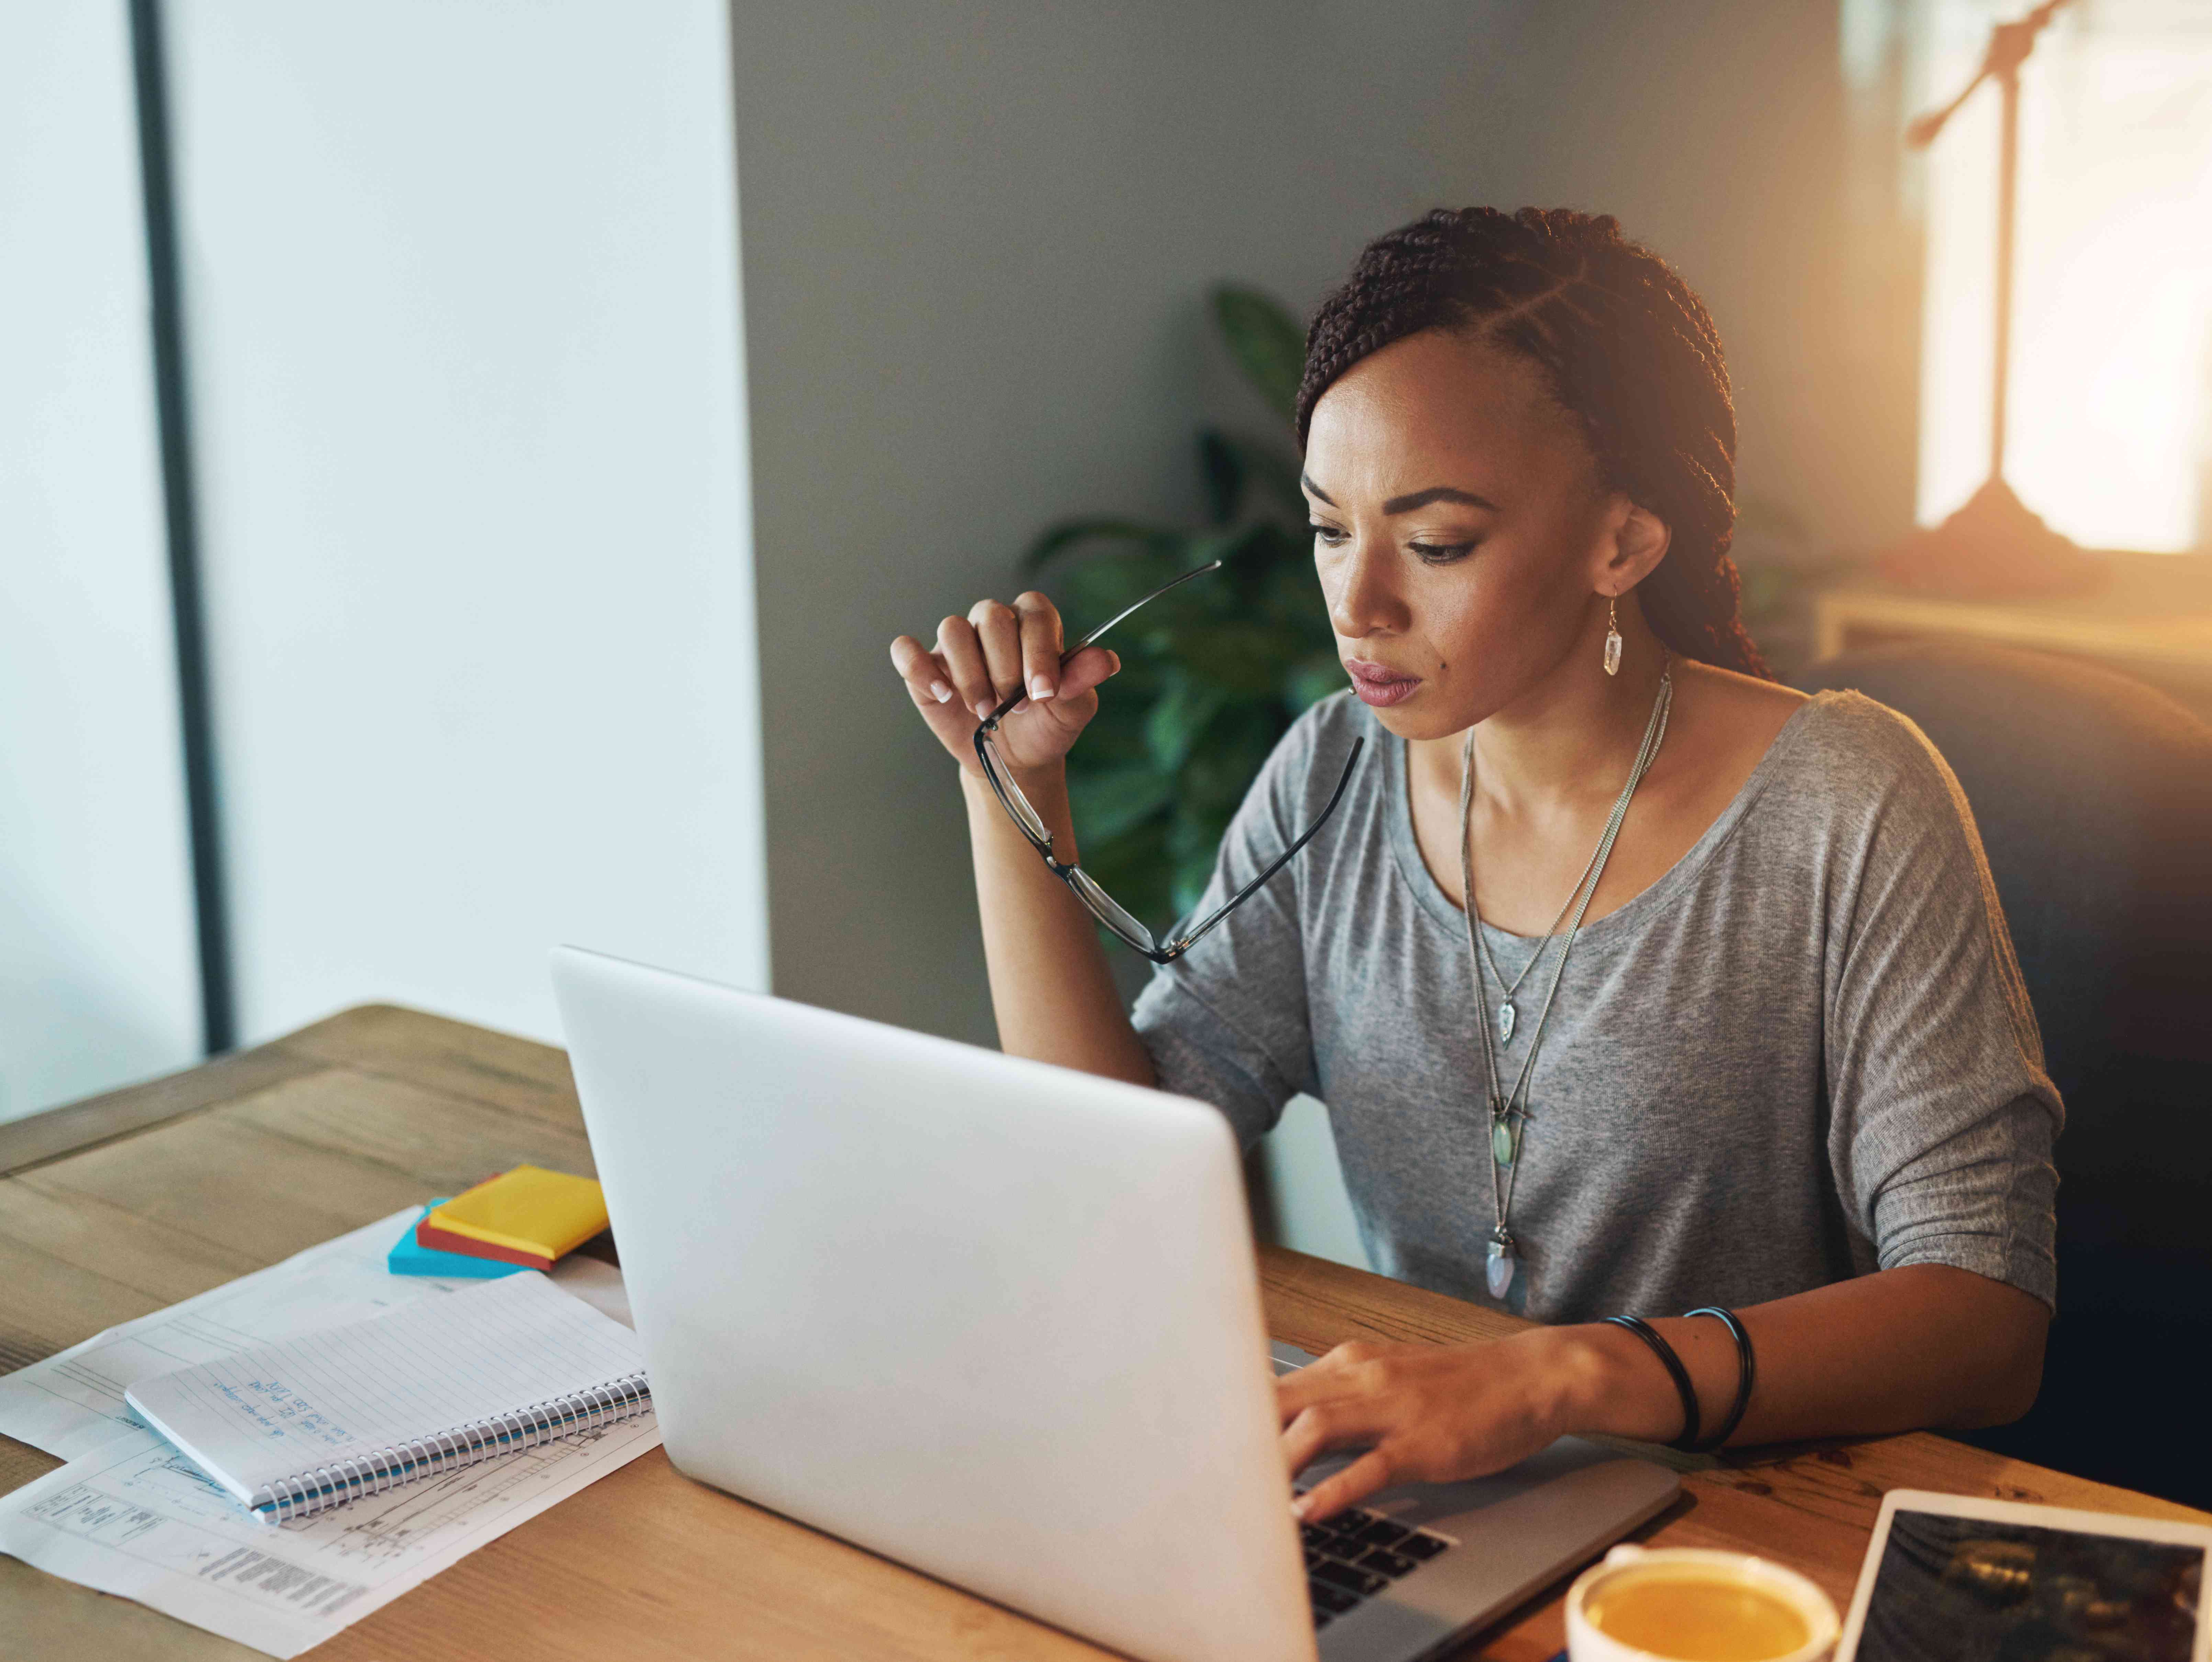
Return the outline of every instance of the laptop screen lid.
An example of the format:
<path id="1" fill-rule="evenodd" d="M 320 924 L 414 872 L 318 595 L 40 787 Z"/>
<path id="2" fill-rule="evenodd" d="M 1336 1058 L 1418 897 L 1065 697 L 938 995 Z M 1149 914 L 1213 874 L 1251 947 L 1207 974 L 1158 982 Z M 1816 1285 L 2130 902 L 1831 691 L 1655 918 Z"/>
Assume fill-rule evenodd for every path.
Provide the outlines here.
<path id="1" fill-rule="evenodd" d="M 1139 1657 L 1234 1662 L 1314 1655 L 1301 1557 L 1279 1450 L 1272 1379 L 1235 1141 L 1217 1111 L 1186 1099 L 563 947 L 552 966 L 563 1027 L 671 1460 L 689 1475 Z"/>

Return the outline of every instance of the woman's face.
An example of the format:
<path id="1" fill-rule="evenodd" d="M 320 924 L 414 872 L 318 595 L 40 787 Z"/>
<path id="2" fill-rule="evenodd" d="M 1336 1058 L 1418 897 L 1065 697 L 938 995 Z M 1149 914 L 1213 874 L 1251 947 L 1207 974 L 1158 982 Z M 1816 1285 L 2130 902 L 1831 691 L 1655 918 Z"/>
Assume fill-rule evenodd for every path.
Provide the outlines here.
<path id="1" fill-rule="evenodd" d="M 1631 509 L 1625 500 L 1600 491 L 1587 443 L 1528 361 L 1463 334 L 1431 330 L 1400 340 L 1364 358 L 1326 390 L 1310 418 L 1304 478 L 1315 531 L 1315 559 L 1340 652 L 1359 695 L 1389 730 L 1407 739 L 1442 738 L 1490 716 L 1544 680 L 1589 627 L 1593 600 Z"/>

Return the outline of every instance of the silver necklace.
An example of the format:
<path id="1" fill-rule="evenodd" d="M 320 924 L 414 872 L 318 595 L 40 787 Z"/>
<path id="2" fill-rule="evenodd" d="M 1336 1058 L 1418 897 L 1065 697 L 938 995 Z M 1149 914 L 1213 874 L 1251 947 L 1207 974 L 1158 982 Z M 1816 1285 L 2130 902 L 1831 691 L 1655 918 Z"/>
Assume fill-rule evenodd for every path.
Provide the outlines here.
<path id="1" fill-rule="evenodd" d="M 1471 967 L 1489 1097 L 1492 1158 L 1491 1172 L 1495 1224 L 1488 1245 L 1486 1281 L 1492 1297 L 1503 1300 L 1517 1265 L 1516 1242 L 1506 1226 L 1528 1112 L 1528 1090 L 1538 1050 L 1572 945 L 1599 886 L 1611 851 L 1637 788 L 1663 742 L 1672 697 L 1671 654 L 1662 661 L 1662 678 L 1639 750 L 1583 876 L 1568 898 L 1575 910 L 1550 977 L 1522 1063 L 1510 1092 L 1503 1089 L 1492 1034 L 1484 978 L 1485 958 L 1473 871 L 1471 813 L 1474 787 L 1474 731 L 1470 728 L 1462 752 L 1461 862 Z M 1510 1022 L 1501 1017 L 1499 1045 L 1510 1039 Z M 1505 994 L 1509 1005 L 1519 980 Z M 1530 965 L 1544 952 L 1540 941 Z"/>
<path id="2" fill-rule="evenodd" d="M 1577 897 L 1588 882 L 1605 846 L 1602 839 L 1540 939 L 1539 947 L 1509 986 L 1505 985 L 1497 1019 L 1497 1037 L 1499 1045 L 1510 1044 L 1516 1031 L 1517 1018 L 1516 998 L 1521 986 L 1544 956 L 1545 948 L 1558 933 Z M 1486 940 L 1477 931 L 1476 944 L 1491 975 L 1503 985 L 1507 980 L 1487 947 Z M 1463 755 L 1463 786 L 1468 758 Z"/>

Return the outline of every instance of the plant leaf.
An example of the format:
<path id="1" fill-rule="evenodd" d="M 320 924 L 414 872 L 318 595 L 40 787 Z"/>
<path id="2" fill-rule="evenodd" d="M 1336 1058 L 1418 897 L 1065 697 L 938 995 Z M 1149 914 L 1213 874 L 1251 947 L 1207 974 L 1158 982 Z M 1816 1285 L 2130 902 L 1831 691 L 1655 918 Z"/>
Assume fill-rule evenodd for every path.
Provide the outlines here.
<path id="1" fill-rule="evenodd" d="M 1286 628 L 1305 644 L 1306 651 L 1291 655 L 1302 658 L 1310 653 L 1334 649 L 1334 633 L 1329 625 L 1325 602 L 1310 559 L 1287 557 L 1275 560 L 1267 573 L 1255 607 L 1259 614 Z M 1297 553 L 1305 553 L 1302 545 Z"/>
<path id="2" fill-rule="evenodd" d="M 1292 666 L 1284 678 L 1283 689 L 1284 700 L 1294 713 L 1301 713 L 1323 699 L 1346 689 L 1347 679 L 1340 661 L 1333 653 L 1317 654 Z"/>
<path id="3" fill-rule="evenodd" d="M 1264 442 L 1217 430 L 1216 436 L 1236 453 L 1245 475 L 1249 490 L 1256 489 L 1266 495 L 1271 506 L 1303 527 L 1310 511 L 1299 482 L 1300 466 L 1297 458 L 1279 443 Z"/>
<path id="4" fill-rule="evenodd" d="M 1084 868 L 1119 903 L 1156 930 L 1166 929 L 1177 915 L 1172 895 L 1174 866 L 1166 849 L 1166 816 L 1154 816 L 1109 843 L 1085 843 L 1082 849 Z M 1109 941 L 1108 950 L 1115 954 L 1126 949 Z"/>
<path id="5" fill-rule="evenodd" d="M 1247 480 L 1246 460 L 1239 448 L 1220 432 L 1211 428 L 1201 430 L 1197 441 L 1201 478 L 1212 524 L 1226 527 L 1236 519 L 1243 502 Z"/>
<path id="6" fill-rule="evenodd" d="M 1095 554 L 1070 561 L 1053 572 L 1048 585 L 1062 613 L 1066 636 L 1072 641 L 1109 619 L 1184 569 L 1179 539 L 1160 539 L 1160 545 L 1146 550 Z M 1133 630 L 1154 626 L 1152 607 L 1114 634 L 1111 644 L 1127 657 Z"/>
<path id="7" fill-rule="evenodd" d="M 1296 395 L 1303 375 L 1305 354 L 1304 333 L 1289 311 L 1273 297 L 1255 289 L 1224 284 L 1215 289 L 1212 298 L 1216 320 L 1227 349 L 1249 383 L 1287 424 L 1295 421 Z"/>
<path id="8" fill-rule="evenodd" d="M 1164 695 L 1152 708 L 1146 722 L 1146 745 L 1152 764 L 1170 777 L 1182 769 L 1200 737 L 1228 699 L 1227 691 L 1187 673 L 1175 673 Z"/>
<path id="9" fill-rule="evenodd" d="M 1212 877 L 1218 861 L 1218 845 L 1227 824 L 1227 816 L 1216 813 L 1205 813 L 1185 802 L 1167 820 L 1163 853 L 1171 869 L 1173 900 L 1179 917 L 1188 916 L 1198 905 Z"/>
<path id="10" fill-rule="evenodd" d="M 1188 824 L 1209 827 L 1206 834 L 1216 840 L 1243 800 L 1286 726 L 1280 704 L 1271 697 L 1265 703 L 1237 703 L 1225 707 L 1210 725 L 1204 745 L 1196 748 L 1176 779 L 1177 836 L 1185 836 Z"/>
<path id="11" fill-rule="evenodd" d="M 1029 572 L 1085 543 L 1098 541 L 1137 545 L 1150 548 L 1164 538 L 1177 538 L 1180 533 L 1112 516 L 1083 516 L 1056 522 L 1039 535 L 1020 557 L 1019 569 Z"/>
<path id="12" fill-rule="evenodd" d="M 1175 915 L 1179 918 L 1187 918 L 1194 913 L 1211 879 L 1215 865 L 1214 856 L 1209 853 L 1193 856 L 1176 862 L 1174 868 L 1170 892 Z"/>
<path id="13" fill-rule="evenodd" d="M 1164 807 L 1173 794 L 1173 780 L 1146 764 L 1070 775 L 1069 786 L 1072 808 L 1079 837 L 1086 848 L 1114 842 Z"/>
<path id="14" fill-rule="evenodd" d="M 1245 698 L 1277 698 L 1285 665 L 1309 654 L 1308 643 L 1281 626 L 1258 620 L 1232 619 L 1178 630 L 1173 649 L 1197 677 Z"/>
<path id="15" fill-rule="evenodd" d="M 1147 736 L 1148 715 L 1155 689 L 1129 684 L 1144 661 L 1124 658 L 1124 670 L 1105 684 L 1096 715 L 1084 730 L 1079 747 L 1071 754 L 1067 764 L 1071 775 L 1149 764 L 1151 754 Z M 1091 851 L 1087 840 L 1083 846 L 1086 859 Z"/>

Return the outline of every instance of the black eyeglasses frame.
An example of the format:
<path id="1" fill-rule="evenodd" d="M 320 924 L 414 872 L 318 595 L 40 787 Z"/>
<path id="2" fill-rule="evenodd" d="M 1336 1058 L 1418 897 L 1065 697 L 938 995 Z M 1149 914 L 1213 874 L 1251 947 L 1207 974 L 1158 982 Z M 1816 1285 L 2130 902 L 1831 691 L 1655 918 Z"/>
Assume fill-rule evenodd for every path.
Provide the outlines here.
<path id="1" fill-rule="evenodd" d="M 1080 866 L 1057 859 L 1049 827 L 1021 791 L 992 740 L 1000 722 L 1029 697 L 1025 690 L 1016 690 L 979 724 L 973 740 L 984 776 L 1013 823 L 1054 874 L 1115 938 L 1158 965 L 1171 964 L 1275 875 L 1310 842 L 1338 807 L 1366 741 L 1356 738 L 1328 801 L 1315 821 L 1266 868 L 1201 922 L 1166 941 L 1109 896 Z M 1220 569 L 1222 561 L 1217 560 L 1185 572 L 1091 630 L 1062 654 L 1063 665 L 1135 612 L 1187 581 Z"/>

